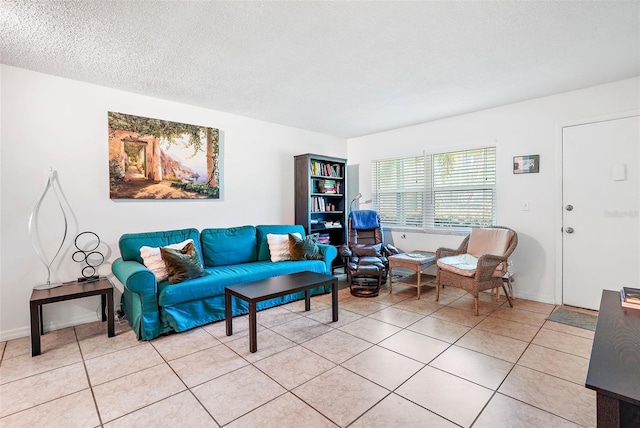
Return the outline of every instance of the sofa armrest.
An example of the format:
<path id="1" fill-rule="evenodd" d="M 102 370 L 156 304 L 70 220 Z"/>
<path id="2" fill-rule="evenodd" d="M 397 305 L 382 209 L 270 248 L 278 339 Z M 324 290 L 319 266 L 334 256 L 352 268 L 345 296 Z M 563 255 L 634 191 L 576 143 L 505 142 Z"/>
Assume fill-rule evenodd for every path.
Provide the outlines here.
<path id="1" fill-rule="evenodd" d="M 494 274 L 497 268 L 501 263 L 505 263 L 505 267 L 508 259 L 504 258 L 506 257 L 487 254 L 481 256 L 478 260 L 476 274 L 476 278 L 480 281 L 486 281 L 490 279 Z"/>
<path id="2" fill-rule="evenodd" d="M 142 264 L 136 261 L 125 261 L 119 258 L 112 263 L 112 270 L 114 274 L 123 285 L 129 290 L 144 296 L 157 294 L 157 284 L 155 274 Z"/>
<path id="3" fill-rule="evenodd" d="M 463 253 L 458 249 L 454 249 L 441 247 L 436 250 L 436 259 L 453 256 L 459 255 Z"/>
<path id="4" fill-rule="evenodd" d="M 138 339 L 146 340 L 150 340 L 162 333 L 162 329 L 158 304 L 158 291 L 156 277 L 149 269 L 142 264 L 136 261 L 125 261 L 119 258 L 112 263 L 112 271 L 125 288 L 123 295 L 123 309 L 126 314 L 130 324 L 135 332 Z"/>
<path id="5" fill-rule="evenodd" d="M 347 245 L 344 244 L 339 247 L 338 248 L 338 252 L 340 256 L 344 259 L 345 258 L 349 258 L 352 256 L 352 252 Z"/>
<path id="6" fill-rule="evenodd" d="M 394 255 L 400 254 L 401 250 L 390 244 L 386 244 L 382 246 L 383 254 L 387 257 Z"/>
<path id="7" fill-rule="evenodd" d="M 326 244 L 317 244 L 319 249 L 320 254 L 323 256 L 323 260 L 326 265 L 326 273 L 329 274 L 332 272 L 331 266 L 333 261 L 337 256 L 338 252 L 335 246 Z"/>

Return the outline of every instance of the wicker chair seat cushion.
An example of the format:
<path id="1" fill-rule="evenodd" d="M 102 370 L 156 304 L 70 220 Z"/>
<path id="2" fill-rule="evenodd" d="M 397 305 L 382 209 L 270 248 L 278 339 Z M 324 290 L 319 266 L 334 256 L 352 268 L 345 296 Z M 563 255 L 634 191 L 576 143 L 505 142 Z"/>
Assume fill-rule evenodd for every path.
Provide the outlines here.
<path id="1" fill-rule="evenodd" d="M 513 231 L 507 229 L 489 228 L 478 228 L 473 230 L 472 228 L 467 249 L 467 253 L 474 256 L 479 257 L 485 254 L 491 254 L 499 256 L 503 256 L 510 245 L 513 235 Z"/>
<path id="2" fill-rule="evenodd" d="M 466 253 L 454 256 L 444 257 L 437 260 L 437 266 L 442 269 L 462 276 L 469 277 L 475 276 L 478 260 L 478 258 L 470 254 Z M 504 274 L 502 262 L 497 267 L 492 276 L 495 277 L 500 277 Z"/>

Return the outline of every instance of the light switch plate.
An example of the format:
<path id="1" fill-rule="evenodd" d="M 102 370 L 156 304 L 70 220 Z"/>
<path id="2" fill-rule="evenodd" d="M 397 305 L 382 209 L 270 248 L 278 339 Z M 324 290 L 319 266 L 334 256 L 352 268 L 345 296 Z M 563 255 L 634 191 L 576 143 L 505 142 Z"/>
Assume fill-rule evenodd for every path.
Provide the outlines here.
<path id="1" fill-rule="evenodd" d="M 612 179 L 615 181 L 625 181 L 626 179 L 626 164 L 624 163 L 617 163 L 613 165 L 612 170 Z"/>

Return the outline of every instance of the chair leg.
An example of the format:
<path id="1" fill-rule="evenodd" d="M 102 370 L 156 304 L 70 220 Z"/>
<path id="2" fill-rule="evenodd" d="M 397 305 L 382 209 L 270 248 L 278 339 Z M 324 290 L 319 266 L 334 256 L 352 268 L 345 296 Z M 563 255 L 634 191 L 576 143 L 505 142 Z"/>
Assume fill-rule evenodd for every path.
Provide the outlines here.
<path id="1" fill-rule="evenodd" d="M 478 302 L 479 299 L 477 295 L 475 296 L 474 297 L 474 303 L 475 315 L 477 316 L 479 315 Z"/>
<path id="2" fill-rule="evenodd" d="M 436 297 L 435 302 L 439 301 L 440 280 L 440 270 L 438 267 L 436 274 Z"/>

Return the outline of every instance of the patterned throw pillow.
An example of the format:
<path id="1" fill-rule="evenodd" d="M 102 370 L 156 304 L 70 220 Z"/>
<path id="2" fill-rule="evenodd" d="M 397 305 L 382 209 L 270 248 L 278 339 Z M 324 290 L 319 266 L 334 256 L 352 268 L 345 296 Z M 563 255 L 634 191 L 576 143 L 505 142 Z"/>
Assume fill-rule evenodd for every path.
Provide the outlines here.
<path id="1" fill-rule="evenodd" d="M 318 243 L 319 233 L 307 235 L 304 239 L 296 235 L 298 234 L 289 234 L 289 252 L 292 260 L 315 260 L 322 259 L 323 257 L 319 250 Z"/>
<path id="2" fill-rule="evenodd" d="M 267 240 L 270 253 L 270 257 L 272 262 L 277 262 L 282 261 L 291 260 L 288 237 L 286 234 L 267 234 Z M 294 235 L 301 238 L 301 235 L 295 231 Z"/>
<path id="3" fill-rule="evenodd" d="M 160 248 L 161 256 L 167 267 L 169 283 L 174 284 L 190 279 L 199 277 L 207 274 L 200 262 L 196 248 L 192 242 L 180 250 L 164 247 Z"/>
<path id="4" fill-rule="evenodd" d="M 143 264 L 155 274 L 158 283 L 167 280 L 168 274 L 165 262 L 162 259 L 160 251 L 160 247 L 156 247 L 142 246 L 140 249 L 141 258 L 143 259 Z M 188 239 L 179 243 L 172 244 L 165 246 L 165 248 L 182 249 L 189 243 L 193 243 L 193 239 Z"/>

